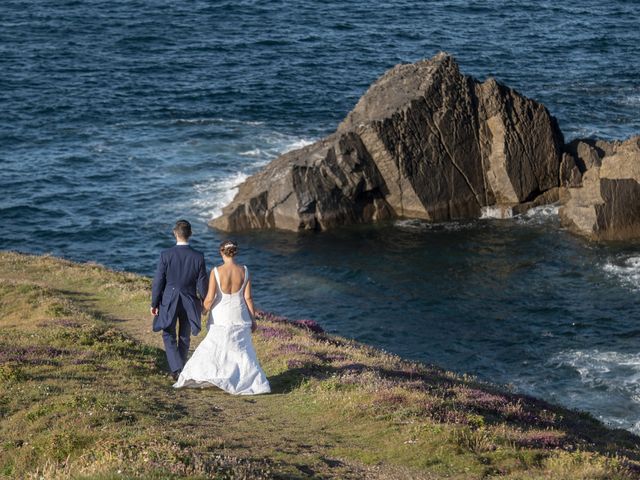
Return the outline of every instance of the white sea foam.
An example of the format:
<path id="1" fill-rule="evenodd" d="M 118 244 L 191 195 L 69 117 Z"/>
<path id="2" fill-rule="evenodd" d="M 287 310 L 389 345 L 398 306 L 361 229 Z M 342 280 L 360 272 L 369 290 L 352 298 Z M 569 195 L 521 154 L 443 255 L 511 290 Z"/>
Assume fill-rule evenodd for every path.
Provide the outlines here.
<path id="1" fill-rule="evenodd" d="M 556 217 L 558 216 L 560 206 L 557 204 L 546 204 L 548 205 L 543 205 L 529 209 L 525 214 L 528 217 L 537 217 L 541 218 Z"/>
<path id="2" fill-rule="evenodd" d="M 241 156 L 252 157 L 257 158 L 261 157 L 265 155 L 265 152 L 259 148 L 255 148 L 250 150 L 241 152 L 240 153 Z"/>
<path id="3" fill-rule="evenodd" d="M 202 221 L 207 221 L 220 215 L 223 207 L 233 200 L 239 184 L 245 181 L 252 174 L 281 154 L 311 144 L 314 140 L 303 137 L 287 134 L 272 130 L 261 121 L 249 121 L 216 117 L 195 117 L 170 120 L 170 124 L 199 129 L 211 125 L 224 129 L 228 127 L 233 131 L 233 139 L 216 149 L 217 144 L 211 144 L 211 148 L 217 150 L 216 163 L 224 166 L 211 172 L 211 177 L 193 185 L 193 196 L 177 207 L 193 211 Z M 229 171 L 230 164 L 234 166 L 235 171 Z"/>
<path id="4" fill-rule="evenodd" d="M 624 353 L 612 351 L 601 351 L 595 349 L 591 350 L 574 350 L 563 352 L 550 359 L 550 366 L 571 368 L 577 372 L 581 381 L 591 392 L 593 399 L 580 398 L 579 404 L 595 402 L 597 411 L 603 411 L 602 407 L 607 404 L 611 395 L 626 398 L 629 406 L 633 406 L 635 411 L 640 405 L 640 353 Z M 628 429 L 635 433 L 640 433 L 640 421 L 629 412 L 612 410 L 598 416 L 605 422 L 615 427 Z M 580 395 L 584 397 L 584 393 Z"/>
<path id="5" fill-rule="evenodd" d="M 262 160 L 261 165 L 284 153 L 304 147 L 313 143 L 313 140 L 305 138 L 286 135 L 274 132 L 269 132 L 256 137 L 257 146 L 248 150 L 240 151 L 239 156 L 254 158 Z"/>
<path id="6" fill-rule="evenodd" d="M 504 206 L 487 206 L 482 208 L 480 219 L 503 219 L 516 218 L 522 222 L 539 221 L 544 221 L 550 218 L 558 217 L 559 204 L 549 204 L 532 208 L 528 210 L 523 214 L 514 215 L 512 208 Z"/>
<path id="7" fill-rule="evenodd" d="M 303 138 L 299 138 L 297 139 L 293 139 L 284 145 L 284 148 L 281 153 L 285 153 L 294 150 L 302 148 L 309 145 L 313 143 L 313 141 Z"/>
<path id="8" fill-rule="evenodd" d="M 418 219 L 402 219 L 394 221 L 394 226 L 402 230 L 417 231 L 458 231 L 473 227 L 476 224 L 472 222 L 459 222 L 455 221 L 447 222 L 438 222 L 436 223 Z"/>
<path id="9" fill-rule="evenodd" d="M 481 214 L 479 218 L 482 220 L 491 219 L 513 219 L 521 223 L 543 223 L 558 216 L 559 204 L 550 204 L 533 208 L 522 214 L 514 215 L 512 208 L 501 206 L 489 206 L 481 208 Z M 395 222 L 394 226 L 407 230 L 413 230 L 430 231 L 439 230 L 456 231 L 481 225 L 477 222 L 455 222 L 457 221 L 435 223 L 417 219 L 403 219 Z"/>
<path id="10" fill-rule="evenodd" d="M 238 164 L 240 168 L 237 172 L 223 176 L 219 173 L 208 180 L 194 185 L 194 199 L 190 201 L 191 208 L 195 208 L 198 215 L 203 221 L 207 221 L 220 215 L 223 207 L 233 200 L 239 185 L 260 168 L 281 154 L 311 144 L 313 140 L 302 137 L 287 135 L 278 132 L 268 131 L 258 128 L 254 135 L 248 132 L 249 142 L 243 142 L 244 147 L 252 147 L 234 154 L 245 159 L 238 158 Z M 193 119 L 194 123 L 200 119 Z M 257 121 L 255 125 L 261 125 Z"/>
<path id="11" fill-rule="evenodd" d="M 216 178 L 203 182 L 194 184 L 195 198 L 190 204 L 191 208 L 196 207 L 198 216 L 204 221 L 207 221 L 220 215 L 223 207 L 232 201 L 237 192 L 238 186 L 248 178 L 248 173 L 239 172 L 226 178 Z"/>
<path id="12" fill-rule="evenodd" d="M 590 387 L 611 391 L 626 392 L 633 401 L 640 404 L 640 353 L 623 353 L 612 351 L 600 351 L 596 349 L 587 351 L 575 350 L 560 353 L 550 361 L 558 366 L 572 367 L 580 376 L 582 382 Z"/>
<path id="13" fill-rule="evenodd" d="M 505 219 L 513 217 L 513 212 L 511 207 L 497 206 L 486 206 L 481 208 L 481 212 L 480 219 Z"/>
<path id="14" fill-rule="evenodd" d="M 640 256 L 633 256 L 610 261 L 603 265 L 603 270 L 609 275 L 619 280 L 624 285 L 635 291 L 640 291 Z"/>
<path id="15" fill-rule="evenodd" d="M 422 231 L 426 230 L 429 224 L 424 221 L 416 219 L 402 219 L 394 222 L 394 226 L 402 229 L 411 230 L 418 230 Z"/>
<path id="16" fill-rule="evenodd" d="M 548 204 L 535 207 L 528 210 L 524 213 L 516 216 L 516 222 L 523 224 L 543 224 L 557 219 L 560 206 L 556 203 L 552 204 Z"/>
<path id="17" fill-rule="evenodd" d="M 640 106 L 640 94 L 634 94 L 624 97 L 623 104 L 635 106 Z"/>

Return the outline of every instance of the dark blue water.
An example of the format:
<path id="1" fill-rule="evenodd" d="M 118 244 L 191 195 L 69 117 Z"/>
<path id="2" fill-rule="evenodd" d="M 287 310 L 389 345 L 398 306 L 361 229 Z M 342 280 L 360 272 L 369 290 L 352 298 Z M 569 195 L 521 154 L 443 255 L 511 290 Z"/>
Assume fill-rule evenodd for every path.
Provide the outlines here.
<path id="1" fill-rule="evenodd" d="M 171 244 L 170 227 L 179 216 L 193 220 L 196 234 L 193 244 L 205 251 L 212 264 L 220 236 L 205 225 L 233 195 L 233 186 L 282 152 L 331 133 L 372 81 L 396 63 L 414 61 L 445 50 L 456 56 L 463 71 L 483 79 L 491 75 L 545 104 L 556 115 L 567 138 L 590 136 L 621 138 L 640 132 L 640 22 L 634 1 L 571 1 L 420 2 L 392 1 L 346 5 L 342 2 L 225 2 L 145 0 L 114 1 L 1 1 L 0 8 L 0 247 L 101 262 L 111 267 L 151 274 L 159 249 Z M 408 222 L 299 235 L 265 232 L 239 236 L 243 260 L 253 269 L 258 306 L 290 316 L 315 318 L 327 329 L 404 355 L 514 386 L 520 390 L 589 411 L 612 424 L 640 432 L 640 249 L 639 245 L 593 246 L 559 229 L 555 208 L 546 208 L 512 220 L 429 225 Z"/>

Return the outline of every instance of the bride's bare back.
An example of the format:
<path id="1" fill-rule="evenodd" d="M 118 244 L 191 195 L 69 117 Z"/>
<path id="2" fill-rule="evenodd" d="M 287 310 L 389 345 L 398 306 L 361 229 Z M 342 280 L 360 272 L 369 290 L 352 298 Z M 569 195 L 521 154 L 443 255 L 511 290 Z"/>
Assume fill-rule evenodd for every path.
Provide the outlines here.
<path id="1" fill-rule="evenodd" d="M 228 295 L 239 293 L 244 284 L 244 291 L 243 296 L 252 319 L 252 332 L 257 328 L 255 321 L 255 310 L 252 298 L 252 291 L 251 278 L 245 279 L 245 274 L 248 275 L 246 268 L 236 263 L 233 258 L 237 252 L 237 245 L 233 242 L 222 242 L 220 251 L 224 264 L 211 271 L 208 293 L 203 303 L 206 311 L 211 309 L 216 298 L 216 289 L 215 270 L 217 270 L 220 289 L 223 294 Z"/>
<path id="2" fill-rule="evenodd" d="M 244 279 L 245 271 L 244 267 L 234 263 L 226 263 L 217 268 L 222 292 L 226 294 L 230 294 L 238 292 L 244 283 Z"/>

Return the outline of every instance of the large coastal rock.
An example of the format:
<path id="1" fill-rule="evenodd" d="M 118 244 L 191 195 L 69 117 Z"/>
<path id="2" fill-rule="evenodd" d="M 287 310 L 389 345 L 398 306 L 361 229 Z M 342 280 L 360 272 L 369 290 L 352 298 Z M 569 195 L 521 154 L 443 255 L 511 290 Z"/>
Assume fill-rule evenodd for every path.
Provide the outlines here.
<path id="1" fill-rule="evenodd" d="M 582 185 L 575 185 L 568 189 L 564 205 L 560 209 L 559 213 L 564 224 L 576 232 L 596 240 L 619 240 L 640 239 L 640 135 L 622 142 L 610 142 L 590 140 L 577 140 L 567 145 L 567 154 L 573 157 L 577 166 L 582 170 Z"/>
<path id="2" fill-rule="evenodd" d="M 561 170 L 563 138 L 556 122 L 544 106 L 490 79 L 482 83 L 462 74 L 451 56 L 441 52 L 432 59 L 394 67 L 373 84 L 333 134 L 307 147 L 282 155 L 241 185 L 235 198 L 210 225 L 225 231 L 272 228 L 296 231 L 304 229 L 326 229 L 340 225 L 406 217 L 437 221 L 478 217 L 484 207 L 495 206 L 507 209 L 549 197 L 562 184 L 577 183 L 575 165 L 565 164 Z"/>

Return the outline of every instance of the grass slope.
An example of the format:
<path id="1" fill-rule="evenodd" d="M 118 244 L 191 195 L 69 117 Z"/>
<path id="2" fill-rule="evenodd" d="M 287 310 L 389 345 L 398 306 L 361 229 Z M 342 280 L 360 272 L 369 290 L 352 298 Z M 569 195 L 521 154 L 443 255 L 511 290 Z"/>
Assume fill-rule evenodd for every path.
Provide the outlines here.
<path id="1" fill-rule="evenodd" d="M 625 431 L 607 429 L 592 417 L 509 392 L 431 366 L 408 361 L 343 338 L 311 331 L 279 317 L 262 314 L 254 340 L 259 356 L 270 379 L 274 394 L 254 397 L 234 397 L 215 389 L 174 391 L 166 374 L 160 335 L 151 332 L 147 310 L 150 279 L 89 264 L 77 264 L 59 259 L 0 252 L 0 478 L 81 478 L 104 479 L 141 478 L 381 478 L 626 479 L 640 477 L 640 439 Z"/>

